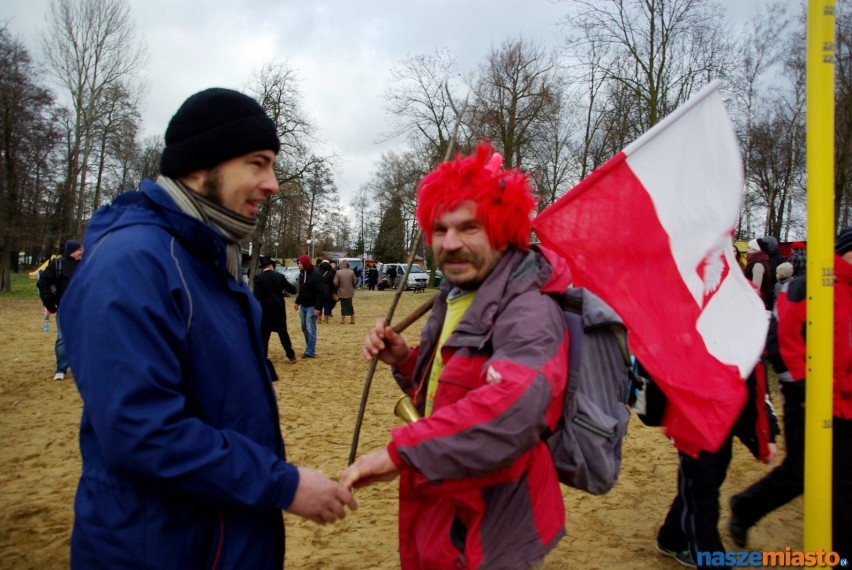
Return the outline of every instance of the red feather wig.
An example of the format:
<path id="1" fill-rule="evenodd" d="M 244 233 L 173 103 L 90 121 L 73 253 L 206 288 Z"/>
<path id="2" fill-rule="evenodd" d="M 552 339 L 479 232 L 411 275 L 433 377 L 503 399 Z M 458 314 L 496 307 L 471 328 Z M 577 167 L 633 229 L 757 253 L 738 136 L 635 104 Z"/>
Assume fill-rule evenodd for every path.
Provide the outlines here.
<path id="1" fill-rule="evenodd" d="M 453 160 L 441 163 L 422 180 L 418 186 L 416 216 L 426 238 L 427 244 L 431 244 L 431 230 L 434 221 L 445 213 L 454 210 L 464 201 L 471 200 L 477 204 L 477 214 L 489 236 L 491 246 L 499 251 L 509 244 L 520 251 L 528 250 L 531 230 L 531 217 L 537 202 L 532 195 L 527 175 L 517 169 L 502 171 L 502 157 L 484 140 L 470 156 L 464 157 L 460 154 Z"/>

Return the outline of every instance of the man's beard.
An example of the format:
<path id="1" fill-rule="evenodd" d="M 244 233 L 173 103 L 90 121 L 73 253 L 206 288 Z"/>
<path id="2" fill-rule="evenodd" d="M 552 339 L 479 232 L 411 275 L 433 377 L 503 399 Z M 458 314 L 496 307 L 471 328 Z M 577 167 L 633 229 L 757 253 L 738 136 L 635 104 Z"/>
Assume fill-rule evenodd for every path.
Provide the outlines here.
<path id="1" fill-rule="evenodd" d="M 201 195 L 210 201 L 220 206 L 224 207 L 222 200 L 222 185 L 221 174 L 218 168 L 212 168 L 205 176 L 201 186 Z"/>

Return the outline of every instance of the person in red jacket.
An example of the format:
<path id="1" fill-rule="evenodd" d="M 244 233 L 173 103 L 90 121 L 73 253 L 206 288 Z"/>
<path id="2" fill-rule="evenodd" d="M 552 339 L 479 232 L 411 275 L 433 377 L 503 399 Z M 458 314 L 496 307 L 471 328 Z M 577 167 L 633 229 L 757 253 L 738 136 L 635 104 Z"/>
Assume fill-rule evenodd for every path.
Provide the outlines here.
<path id="1" fill-rule="evenodd" d="M 783 288 L 777 302 L 777 332 L 780 354 L 789 374 L 784 375 L 789 381 L 780 383 L 784 401 L 784 432 L 786 447 L 786 457 L 782 464 L 749 488 L 731 499 L 731 514 L 729 529 L 734 540 L 741 548 L 747 545 L 747 531 L 765 515 L 803 493 L 804 448 L 804 432 L 806 357 L 805 330 L 807 302 L 805 277 L 792 280 Z M 848 560 L 852 555 L 852 509 L 848 508 L 852 500 L 852 228 L 846 228 L 840 232 L 835 245 L 833 411 L 833 550 Z"/>
<path id="2" fill-rule="evenodd" d="M 366 337 L 363 354 L 391 365 L 399 386 L 412 397 L 422 418 L 392 431 L 389 446 L 358 458 L 342 475 L 341 482 L 346 488 L 399 478 L 399 548 L 402 570 L 433 568 L 486 569 L 515 569 L 540 568 L 546 555 L 564 535 L 564 504 L 549 449 L 541 434 L 556 427 L 567 379 L 568 338 L 561 310 L 554 298 L 544 292 L 563 292 L 570 277 L 563 261 L 529 247 L 530 215 L 536 206 L 525 175 L 516 170 L 501 171 L 502 158 L 483 142 L 473 155 L 443 163 L 425 177 L 418 187 L 417 217 L 446 279 L 421 334 L 419 347 L 411 347 L 380 318 Z"/>

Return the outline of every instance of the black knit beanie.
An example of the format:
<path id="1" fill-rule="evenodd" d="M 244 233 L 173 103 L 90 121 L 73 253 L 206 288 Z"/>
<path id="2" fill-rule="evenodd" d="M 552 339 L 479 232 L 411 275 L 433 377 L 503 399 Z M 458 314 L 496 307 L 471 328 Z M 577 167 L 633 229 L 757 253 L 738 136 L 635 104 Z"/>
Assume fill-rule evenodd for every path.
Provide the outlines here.
<path id="1" fill-rule="evenodd" d="M 78 250 L 82 247 L 81 243 L 75 240 L 67 240 L 64 246 L 64 255 L 70 255 Z"/>
<path id="2" fill-rule="evenodd" d="M 277 154 L 281 147 L 275 124 L 260 105 L 251 97 L 233 90 L 221 88 L 211 88 L 190 96 L 181 106 L 170 121 L 165 134 L 166 145 L 161 158 L 160 171 L 165 176 L 176 178 L 197 170 L 211 168 L 225 161 L 259 150 L 272 150 Z"/>
<path id="3" fill-rule="evenodd" d="M 840 257 L 852 249 L 852 228 L 844 228 L 839 234 L 835 243 L 835 251 Z"/>

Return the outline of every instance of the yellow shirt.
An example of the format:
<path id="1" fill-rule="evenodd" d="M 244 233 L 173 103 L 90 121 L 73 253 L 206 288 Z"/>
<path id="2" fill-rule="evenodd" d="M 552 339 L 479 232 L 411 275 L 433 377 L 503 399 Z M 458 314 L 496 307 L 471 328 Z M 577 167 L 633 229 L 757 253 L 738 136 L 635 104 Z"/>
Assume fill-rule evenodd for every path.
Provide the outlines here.
<path id="1" fill-rule="evenodd" d="M 447 299 L 447 311 L 439 338 L 435 356 L 430 373 L 426 397 L 425 416 L 431 415 L 434 403 L 434 399 L 438 385 L 438 380 L 443 370 L 444 364 L 441 353 L 442 346 L 455 330 L 470 306 L 475 296 L 475 290 Z"/>

